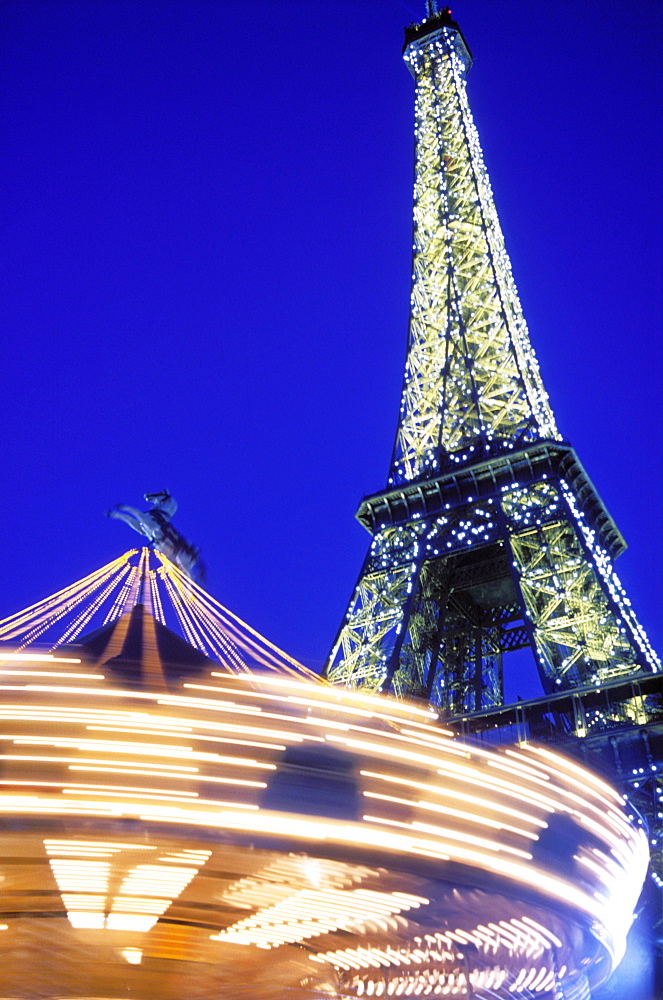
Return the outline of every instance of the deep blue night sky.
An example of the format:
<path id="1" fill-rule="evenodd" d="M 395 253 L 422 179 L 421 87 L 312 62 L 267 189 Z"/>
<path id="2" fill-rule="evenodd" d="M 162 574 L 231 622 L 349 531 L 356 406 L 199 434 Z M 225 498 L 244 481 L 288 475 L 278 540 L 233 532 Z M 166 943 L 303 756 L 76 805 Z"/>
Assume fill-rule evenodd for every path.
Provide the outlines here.
<path id="1" fill-rule="evenodd" d="M 424 0 L 5 0 L 0 7 L 0 115 L 2 120 L 0 414 L 2 449 L 0 617 L 11 614 L 99 567 L 140 541 L 127 527 L 102 515 L 115 502 L 141 505 L 143 492 L 168 487 L 181 503 L 176 526 L 203 548 L 211 593 L 288 652 L 318 670 L 329 649 L 365 554 L 369 537 L 352 518 L 361 496 L 384 487 L 396 423 L 408 319 L 411 232 L 413 83 L 400 57 L 403 25 L 424 15 Z M 521 299 L 559 426 L 576 450 L 630 546 L 616 566 L 641 621 L 660 651 L 661 492 L 661 127 L 663 8 L 656 0 L 458 0 L 453 9 L 476 59 L 468 87 Z M 631 977 L 634 950 L 608 997 L 618 1000 Z M 533 669 L 511 688 L 532 695 Z"/>
<path id="2" fill-rule="evenodd" d="M 411 229 L 413 84 L 400 56 L 403 25 L 423 16 L 424 0 L 286 0 L 260 4 L 237 0 L 63 0 L 55 3 L 6 0 L 0 9 L 0 84 L 3 130 L 1 407 L 3 442 L 1 618 L 97 568 L 140 540 L 125 526 L 102 515 L 116 501 L 141 505 L 143 492 L 168 487 L 181 503 L 176 526 L 204 549 L 210 592 L 292 655 L 319 669 L 330 645 L 367 549 L 368 535 L 352 519 L 360 497 L 385 485 L 397 414 L 408 318 Z M 630 546 L 617 569 L 649 635 L 660 650 L 661 481 L 660 443 L 661 5 L 651 1 L 460 0 L 453 8 L 476 59 L 468 86 L 519 291 L 555 413 Z"/>

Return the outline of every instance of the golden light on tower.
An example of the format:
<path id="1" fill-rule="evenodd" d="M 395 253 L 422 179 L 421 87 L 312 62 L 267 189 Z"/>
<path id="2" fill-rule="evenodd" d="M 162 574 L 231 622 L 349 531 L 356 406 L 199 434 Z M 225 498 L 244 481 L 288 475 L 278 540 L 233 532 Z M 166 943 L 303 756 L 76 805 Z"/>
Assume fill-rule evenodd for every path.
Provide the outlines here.
<path id="1" fill-rule="evenodd" d="M 573 449 L 558 431 L 525 322 L 467 94 L 466 77 L 473 61 L 461 30 L 448 8 L 438 11 L 431 5 L 428 18 L 405 29 L 404 58 L 415 82 L 415 160 L 411 297 L 406 359 L 394 449 L 385 490 L 364 496 L 356 515 L 373 538 L 325 667 L 326 675 L 335 684 L 423 697 L 453 716 L 503 705 L 511 653 L 529 647 L 543 694 L 660 673 L 661 665 L 612 566 L 626 545 Z"/>

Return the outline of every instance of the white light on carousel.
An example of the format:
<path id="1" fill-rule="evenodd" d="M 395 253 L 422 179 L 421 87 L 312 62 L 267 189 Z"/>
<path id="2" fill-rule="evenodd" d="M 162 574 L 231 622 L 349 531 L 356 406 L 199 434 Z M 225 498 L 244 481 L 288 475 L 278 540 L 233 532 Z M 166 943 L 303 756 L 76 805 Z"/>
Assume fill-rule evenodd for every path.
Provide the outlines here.
<path id="1" fill-rule="evenodd" d="M 514 997 L 526 990 L 543 995 L 562 976 L 604 978 L 621 953 L 647 862 L 646 836 L 626 818 L 621 798 L 601 779 L 545 748 L 525 744 L 508 752 L 488 751 L 458 742 L 421 706 L 334 688 L 302 678 L 208 672 L 168 688 L 127 684 L 104 663 L 105 682 L 82 646 L 78 674 L 45 683 L 43 661 L 18 660 L 0 695 L 3 741 L 0 810 L 4 816 L 0 892 L 3 901 L 2 988 L 7 997 L 32 974 L 11 956 L 32 949 L 30 966 L 49 976 L 62 996 L 110 996 L 119 968 L 135 997 L 181 997 L 177 967 L 200 996 L 224 996 L 221 971 L 231 966 L 254 998 L 312 997 L 321 982 L 329 996 L 465 995 Z M 268 949 L 269 968 L 259 959 Z"/>

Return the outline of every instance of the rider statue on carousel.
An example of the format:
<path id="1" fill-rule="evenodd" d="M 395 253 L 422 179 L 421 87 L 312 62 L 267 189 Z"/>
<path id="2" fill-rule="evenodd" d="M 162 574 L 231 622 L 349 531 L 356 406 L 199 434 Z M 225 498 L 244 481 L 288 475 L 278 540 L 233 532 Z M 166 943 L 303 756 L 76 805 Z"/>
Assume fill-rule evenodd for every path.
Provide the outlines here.
<path id="1" fill-rule="evenodd" d="M 177 502 L 166 489 L 155 493 L 146 493 L 143 498 L 153 506 L 147 511 L 141 511 L 129 505 L 117 504 L 106 512 L 108 517 L 124 521 L 134 530 L 148 538 L 154 548 L 171 561 L 183 572 L 192 579 L 201 580 L 204 575 L 203 565 L 200 560 L 200 549 L 190 543 L 172 526 L 171 521 L 178 507 Z"/>

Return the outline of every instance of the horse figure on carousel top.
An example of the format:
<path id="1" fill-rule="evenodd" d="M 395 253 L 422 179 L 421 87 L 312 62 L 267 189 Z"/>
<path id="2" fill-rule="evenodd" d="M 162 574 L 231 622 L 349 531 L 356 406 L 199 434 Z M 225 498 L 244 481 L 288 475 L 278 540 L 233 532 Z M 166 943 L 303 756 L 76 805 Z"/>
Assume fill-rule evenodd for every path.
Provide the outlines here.
<path id="1" fill-rule="evenodd" d="M 191 579 L 202 580 L 204 576 L 204 568 L 200 558 L 200 549 L 187 541 L 171 524 L 171 520 L 177 510 L 177 503 L 167 490 L 154 493 L 146 493 L 143 498 L 154 506 L 148 511 L 141 511 L 129 505 L 117 504 L 106 512 L 106 516 L 124 521 L 134 530 L 148 538 L 154 548 L 170 560 Z"/>

